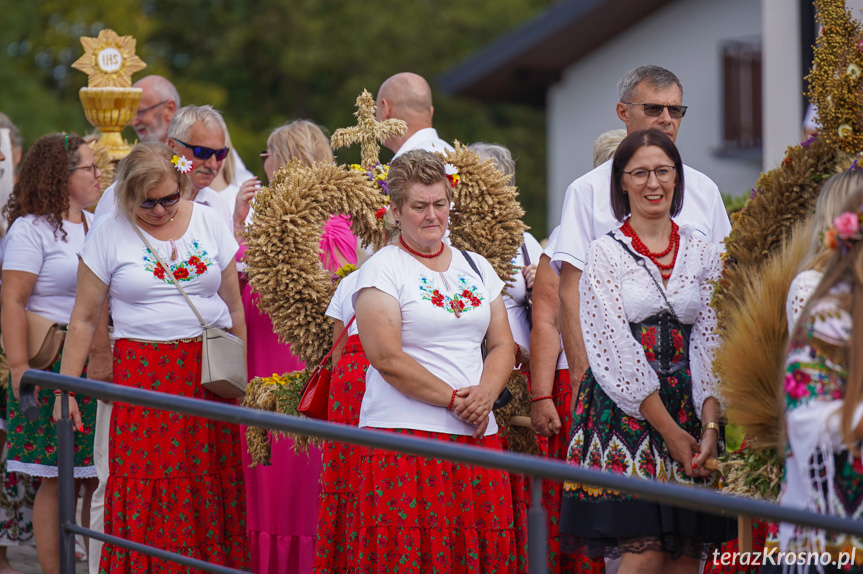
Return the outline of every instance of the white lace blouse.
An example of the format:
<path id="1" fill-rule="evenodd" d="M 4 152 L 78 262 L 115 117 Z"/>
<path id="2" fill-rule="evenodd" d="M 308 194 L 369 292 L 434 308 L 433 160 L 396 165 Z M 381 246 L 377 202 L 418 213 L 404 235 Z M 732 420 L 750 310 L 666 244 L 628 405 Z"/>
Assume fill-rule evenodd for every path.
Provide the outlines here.
<path id="1" fill-rule="evenodd" d="M 640 411 L 641 402 L 659 388 L 659 377 L 648 363 L 643 347 L 633 336 L 629 326 L 629 322 L 640 322 L 659 313 L 667 307 L 665 300 L 648 273 L 652 273 L 661 287 L 662 281 L 658 268 L 647 257 L 643 268 L 614 238 L 604 235 L 590 244 L 587 264 L 580 283 L 580 317 L 584 340 L 592 372 L 605 393 L 628 415 L 640 419 L 644 418 Z M 693 325 L 690 340 L 690 366 L 694 407 L 700 420 L 703 402 L 710 396 L 718 399 L 717 382 L 712 371 L 712 363 L 718 341 L 715 314 L 709 304 L 713 288 L 713 281 L 719 278 L 721 267 L 719 255 L 715 246 L 692 235 L 691 227 L 680 226 L 681 241 L 677 260 L 664 292 L 681 322 Z M 613 235 L 631 246 L 631 241 L 617 228 Z"/>

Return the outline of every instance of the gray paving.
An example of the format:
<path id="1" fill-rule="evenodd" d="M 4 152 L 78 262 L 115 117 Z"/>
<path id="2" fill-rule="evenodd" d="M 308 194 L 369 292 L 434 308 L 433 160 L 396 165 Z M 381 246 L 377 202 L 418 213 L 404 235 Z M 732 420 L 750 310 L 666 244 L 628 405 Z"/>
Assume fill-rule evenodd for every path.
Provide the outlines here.
<path id="1" fill-rule="evenodd" d="M 18 546 L 16 547 L 9 547 L 7 551 L 7 556 L 13 568 L 17 569 L 24 574 L 42 574 L 42 570 L 39 564 L 35 546 Z M 86 562 L 76 562 L 76 574 L 86 574 L 88 571 Z"/>

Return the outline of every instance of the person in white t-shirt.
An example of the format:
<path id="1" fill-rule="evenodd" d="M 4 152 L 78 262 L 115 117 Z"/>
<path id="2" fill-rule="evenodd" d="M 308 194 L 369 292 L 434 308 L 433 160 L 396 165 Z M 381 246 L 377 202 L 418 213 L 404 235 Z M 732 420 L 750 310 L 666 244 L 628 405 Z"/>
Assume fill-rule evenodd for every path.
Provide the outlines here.
<path id="1" fill-rule="evenodd" d="M 388 176 L 391 210 L 401 231 L 397 245 L 387 246 L 366 261 L 360 270 L 354 300 L 360 338 L 370 362 L 360 416 L 360 426 L 434 440 L 500 449 L 497 427 L 491 412 L 494 401 L 504 387 L 514 364 L 514 347 L 502 295 L 504 285 L 489 263 L 478 254 L 454 250 L 444 243 L 452 197 L 441 156 L 424 150 L 413 150 L 393 160 Z M 385 450 L 370 448 L 361 456 L 359 498 L 363 500 L 358 527 L 372 532 L 387 527 L 390 537 L 365 536 L 356 565 L 361 569 L 379 570 L 392 553 L 407 551 L 401 540 L 409 536 L 418 541 L 401 560 L 413 561 L 440 551 L 441 570 L 468 559 L 482 565 L 482 571 L 506 571 L 516 550 L 509 477 L 505 472 L 411 455 L 394 456 Z M 447 539 L 465 541 L 453 545 L 437 539 L 439 529 L 447 528 Z M 485 508 L 480 514 L 463 513 L 463 506 Z M 403 511 L 410 518 L 396 523 L 390 519 Z M 481 343 L 487 339 L 487 355 L 483 361 Z"/>
<path id="2" fill-rule="evenodd" d="M 23 416 L 17 399 L 21 377 L 28 368 L 28 325 L 24 310 L 43 316 L 62 326 L 69 325 L 76 293 L 77 254 L 84 242 L 93 217 L 83 209 L 95 202 L 100 194 L 99 170 L 90 147 L 76 134 L 52 134 L 41 138 L 32 146 L 22 162 L 20 176 L 4 209 L 4 215 L 10 225 L 5 247 L 0 294 L 2 332 L 11 371 L 11 391 L 7 404 L 8 438 L 7 470 L 42 477 L 34 506 L 33 526 L 43 572 L 59 572 L 57 440 L 51 420 L 55 393 L 50 389 L 42 389 L 37 399 L 40 405 L 40 418 L 34 423 Z M 97 402 L 89 397 L 80 396 L 69 400 L 81 412 L 76 422 L 74 474 L 79 479 L 95 479 L 92 436 Z M 94 336 L 81 350 L 82 366 L 89 356 L 88 377 L 101 380 L 111 381 L 111 360 L 106 317 L 93 323 Z M 60 366 L 58 360 L 50 369 L 56 373 Z M 87 487 L 90 494 L 95 487 L 94 480 Z"/>
<path id="3" fill-rule="evenodd" d="M 579 283 L 590 243 L 618 226 L 611 207 L 611 159 L 592 171 L 577 179 L 567 188 L 560 223 L 561 230 L 552 262 L 560 275 L 560 292 L 563 333 L 572 379 L 579 379 L 588 368 L 579 323 Z M 672 72 L 658 66 L 641 66 L 624 75 L 618 85 L 619 100 L 616 106 L 617 115 L 625 125 L 628 135 L 643 129 L 653 128 L 663 132 L 674 142 L 687 107 L 682 105 L 683 90 L 681 82 Z M 705 175 L 684 165 L 685 203 L 674 221 L 690 226 L 696 235 L 720 247 L 731 228 L 718 187 Z"/>
<path id="4" fill-rule="evenodd" d="M 245 341 L 246 332 L 235 261 L 238 246 L 229 227 L 214 209 L 185 199 L 191 182 L 171 162 L 182 164 L 173 150 L 164 144 L 139 144 L 117 166 L 118 217 L 108 218 L 94 228 L 80 252 L 78 290 L 60 373 L 80 374 L 95 322 L 109 294 L 114 325 L 114 384 L 219 402 L 235 402 L 216 396 L 201 385 L 202 324 L 168 274 L 181 284 L 206 325 L 224 329 Z M 110 466 L 105 498 L 105 532 L 187 554 L 205 556 L 218 552 L 224 565 L 239 569 L 250 568 L 245 528 L 245 502 L 238 426 L 127 404 L 118 403 L 113 406 L 109 439 Z M 107 543 L 102 549 L 100 571 L 134 572 L 137 557 Z M 153 496 L 153 483 L 159 484 L 159 496 Z M 74 419 L 78 413 L 72 404 L 70 411 Z M 209 540 L 219 540 L 217 550 Z"/>
<path id="5" fill-rule="evenodd" d="M 208 105 L 203 106 L 185 106 L 175 113 L 169 127 L 167 144 L 178 156 L 182 156 L 192 161 L 193 167 L 187 175 L 191 184 L 186 198 L 196 203 L 209 206 L 216 210 L 229 227 L 232 221 L 232 207 L 214 190 L 209 187 L 218 173 L 230 150 L 225 143 L 226 126 L 222 114 Z M 121 213 L 116 200 L 116 184 L 112 184 L 103 192 L 95 211 L 95 221 L 97 225 L 108 215 L 115 216 Z"/>
<path id="6" fill-rule="evenodd" d="M 409 151 L 417 149 L 445 153 L 454 149 L 450 144 L 440 138 L 432 123 L 434 110 L 430 85 L 423 77 L 413 73 L 406 72 L 394 75 L 383 82 L 379 89 L 376 100 L 376 120 L 381 121 L 388 119 L 401 119 L 407 124 L 407 131 L 400 136 L 392 136 L 383 142 L 385 147 L 394 152 L 394 159 Z"/>
<path id="7" fill-rule="evenodd" d="M 510 326 L 516 346 L 516 366 L 520 365 L 524 372 L 529 370 L 531 321 L 528 316 L 528 300 L 534 285 L 538 259 L 544 250 L 532 234 L 526 231 L 523 234 L 523 243 L 512 262 L 513 270 L 511 286 L 506 289 L 504 298 Z M 509 185 L 515 186 L 515 163 L 509 150 L 502 145 L 480 142 L 469 145 L 468 149 L 478 155 L 481 160 L 491 159 L 503 174 L 510 177 Z"/>

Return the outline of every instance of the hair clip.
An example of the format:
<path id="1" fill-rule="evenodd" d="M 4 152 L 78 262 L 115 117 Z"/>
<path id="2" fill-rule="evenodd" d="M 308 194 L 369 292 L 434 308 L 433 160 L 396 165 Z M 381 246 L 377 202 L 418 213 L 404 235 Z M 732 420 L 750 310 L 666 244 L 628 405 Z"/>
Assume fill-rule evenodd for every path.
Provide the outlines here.
<path id="1" fill-rule="evenodd" d="M 193 167 L 193 162 L 187 159 L 183 156 L 174 155 L 171 162 L 176 168 L 181 173 L 185 174 L 191 171 Z"/>
<path id="2" fill-rule="evenodd" d="M 65 136 L 64 147 L 66 151 L 69 151 L 70 147 L 70 140 L 69 142 L 70 137 L 69 134 L 66 134 Z"/>

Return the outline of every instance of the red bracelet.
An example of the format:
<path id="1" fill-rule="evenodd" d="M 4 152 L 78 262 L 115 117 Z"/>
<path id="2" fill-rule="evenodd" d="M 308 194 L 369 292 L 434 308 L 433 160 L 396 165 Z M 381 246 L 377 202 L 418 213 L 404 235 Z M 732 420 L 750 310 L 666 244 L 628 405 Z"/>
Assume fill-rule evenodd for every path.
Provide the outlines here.
<path id="1" fill-rule="evenodd" d="M 547 399 L 553 399 L 553 395 L 544 395 L 546 396 L 542 396 L 531 398 L 531 403 L 532 403 Z"/>
<path id="2" fill-rule="evenodd" d="M 54 394 L 55 396 L 59 396 L 61 395 L 63 391 L 56 389 L 54 390 Z M 70 397 L 74 397 L 75 395 L 76 394 L 72 392 L 68 392 L 68 394 Z"/>
<path id="3" fill-rule="evenodd" d="M 516 350 L 515 357 L 515 363 L 516 365 L 520 363 L 521 352 L 521 348 L 519 344 L 515 343 Z"/>
<path id="4" fill-rule="evenodd" d="M 452 396 L 448 406 L 447 405 L 447 410 L 451 410 L 452 406 L 453 406 L 456 395 L 458 391 L 458 389 L 454 390 L 453 390 Z"/>

